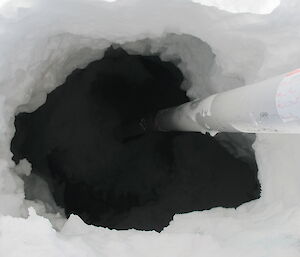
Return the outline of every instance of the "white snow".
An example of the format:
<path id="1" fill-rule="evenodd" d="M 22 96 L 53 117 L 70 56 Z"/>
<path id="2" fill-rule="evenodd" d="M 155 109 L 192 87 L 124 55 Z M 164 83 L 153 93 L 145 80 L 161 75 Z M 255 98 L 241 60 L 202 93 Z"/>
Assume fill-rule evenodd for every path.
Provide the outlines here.
<path id="1" fill-rule="evenodd" d="M 261 1 L 255 12 L 247 4 L 230 1 L 220 7 L 220 1 L 216 2 L 220 8 L 234 12 L 249 12 L 242 14 L 234 14 L 187 0 L 120 0 L 116 1 L 84 0 L 29 0 L 25 1 L 7 1 L 0 5 L 0 189 L 0 256 L 67 256 L 247 256 L 300 257 L 300 160 L 299 156 L 300 135 L 258 135 L 254 146 L 262 190 L 261 199 L 243 205 L 236 210 L 221 208 L 175 216 L 169 227 L 160 233 L 135 231 L 116 231 L 86 225 L 76 216 L 71 216 L 65 224 L 61 216 L 50 212 L 45 203 L 24 200 L 24 183 L 21 177 L 29 174 L 27 162 L 16 168 L 11 159 L 10 142 L 14 132 L 14 114 L 20 111 L 32 111 L 45 102 L 46 94 L 62 83 L 68 74 L 77 67 L 83 67 L 93 60 L 100 59 L 104 51 L 111 43 L 120 44 L 131 51 L 143 53 L 159 53 L 164 60 L 182 59 L 179 65 L 186 78 L 184 86 L 191 98 L 203 98 L 211 94 L 258 81 L 300 67 L 299 9 L 300 5 L 297 0 L 285 0 L 275 9 L 277 1 Z M 33 206 L 37 211 L 50 219 L 38 216 L 31 207 L 28 216 L 28 206 Z M 250 14 L 250 12 L 261 13 L 273 12 L 267 15 Z M 63 228 L 55 232 L 49 220 L 56 229 Z M 50 196 L 45 193 L 44 199 Z"/>

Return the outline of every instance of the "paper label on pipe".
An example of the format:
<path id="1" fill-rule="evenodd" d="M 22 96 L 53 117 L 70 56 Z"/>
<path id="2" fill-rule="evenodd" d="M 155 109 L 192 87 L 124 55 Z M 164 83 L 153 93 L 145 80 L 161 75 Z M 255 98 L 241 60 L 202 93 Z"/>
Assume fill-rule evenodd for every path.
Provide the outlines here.
<path id="1" fill-rule="evenodd" d="M 276 105 L 279 116 L 283 122 L 287 122 L 298 121 L 300 120 L 300 68 L 289 73 L 283 78 L 278 87 L 276 95 Z"/>

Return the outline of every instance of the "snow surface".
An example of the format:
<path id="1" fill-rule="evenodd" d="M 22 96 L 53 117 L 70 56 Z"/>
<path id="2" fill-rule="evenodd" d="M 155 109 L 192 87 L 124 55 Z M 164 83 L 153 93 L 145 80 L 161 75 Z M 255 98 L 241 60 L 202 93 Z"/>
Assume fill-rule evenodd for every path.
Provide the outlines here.
<path id="1" fill-rule="evenodd" d="M 243 205 L 236 209 L 215 208 L 211 210 L 175 216 L 173 221 L 163 232 L 117 231 L 85 225 L 77 216 L 71 216 L 66 223 L 62 215 L 53 213 L 50 207 L 40 201 L 24 200 L 24 182 L 29 174 L 30 165 L 25 160 L 17 168 L 11 159 L 10 142 L 14 132 L 14 114 L 20 111 L 32 111 L 45 102 L 46 94 L 62 83 L 68 74 L 77 67 L 83 67 L 92 61 L 101 58 L 105 49 L 112 44 L 121 44 L 128 50 L 143 54 L 158 53 L 163 59 L 176 62 L 186 77 L 184 87 L 191 98 L 203 98 L 211 94 L 258 81 L 300 67 L 299 53 L 300 3 L 296 0 L 285 0 L 270 15 L 247 14 L 234 14 L 187 0 L 122 0 L 112 1 L 90 0 L 24 0 L 1 2 L 0 13 L 0 203 L 0 256 L 147 256 L 251 256 L 293 257 L 300 256 L 300 162 L 300 135 L 258 135 L 254 145 L 262 191 L 260 199 Z M 45 192 L 43 201 L 51 201 Z M 28 215 L 28 206 L 34 207 L 36 211 L 31 208 Z M 231 9 L 225 4 L 223 9 Z M 43 183 L 37 178 L 36 183 Z M 246 8 L 244 12 L 252 11 Z"/>

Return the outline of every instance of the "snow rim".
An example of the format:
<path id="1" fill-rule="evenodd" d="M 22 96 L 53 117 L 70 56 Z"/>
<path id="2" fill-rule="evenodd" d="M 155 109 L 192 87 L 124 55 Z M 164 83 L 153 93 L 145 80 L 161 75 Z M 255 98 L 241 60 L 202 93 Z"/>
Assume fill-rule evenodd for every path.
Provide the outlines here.
<path id="1" fill-rule="evenodd" d="M 36 40 L 34 33 L 28 34 L 24 25 L 8 24 L 25 29 L 17 35 L 9 35 L 6 30 L 7 37 L 1 44 L 5 62 L 1 62 L 0 103 L 1 107 L 0 124 L 2 136 L 0 140 L 0 178 L 0 200 L 5 203 L 0 207 L 2 230 L 3 235 L 14 235 L 18 233 L 18 227 L 8 225 L 14 223 L 25 228 L 19 235 L 20 239 L 29 237 L 33 245 L 46 245 L 49 237 L 54 237 L 49 256 L 66 252 L 66 256 L 82 256 L 83 254 L 111 256 L 118 254 L 122 256 L 135 255 L 131 252 L 145 253 L 154 247 L 162 251 L 155 256 L 174 255 L 174 249 L 178 250 L 177 254 L 195 249 L 199 252 L 204 248 L 206 256 L 262 256 L 270 253 L 274 256 L 296 256 L 299 249 L 300 203 L 297 196 L 300 191 L 298 181 L 299 176 L 297 171 L 300 164 L 297 158 L 299 136 L 284 135 L 280 136 L 270 135 L 258 136 L 254 146 L 259 172 L 259 179 L 262 185 L 262 195 L 260 199 L 243 205 L 236 209 L 217 208 L 207 211 L 176 215 L 170 225 L 160 234 L 154 232 L 112 231 L 85 225 L 77 216 L 71 216 L 67 222 L 62 221 L 57 227 L 62 232 L 54 232 L 49 222 L 36 214 L 31 208 L 28 214 L 28 205 L 24 204 L 24 194 L 23 183 L 15 171 L 15 164 L 11 161 L 10 142 L 14 133 L 14 115 L 21 111 L 32 111 L 45 102 L 46 94 L 62 83 L 67 75 L 76 68 L 84 67 L 92 61 L 101 58 L 106 48 L 112 44 L 121 45 L 127 50 L 137 53 L 159 53 L 162 59 L 176 61 L 185 59 L 170 47 L 165 47 L 164 43 L 171 37 L 173 43 L 178 34 L 192 36 L 191 45 L 195 42 L 201 42 L 203 48 L 211 47 L 211 56 L 216 55 L 216 61 L 206 67 L 210 72 L 208 78 L 196 76 L 196 71 L 188 68 L 189 61 L 185 66 L 178 66 L 187 79 L 185 86 L 190 97 L 205 97 L 212 93 L 230 89 L 225 86 L 237 87 L 280 71 L 284 71 L 299 64 L 291 61 L 288 65 L 269 66 L 262 60 L 253 60 L 247 55 L 243 61 L 253 64 L 250 70 L 245 72 L 247 68 L 226 59 L 226 53 L 230 46 L 220 47 L 215 40 L 216 35 L 209 35 L 203 27 L 201 33 L 193 33 L 188 27 L 184 33 L 179 29 L 157 29 L 151 33 L 136 32 L 131 35 L 124 36 L 125 32 L 112 36 L 102 37 L 88 36 L 85 31 L 74 33 L 77 29 L 69 27 L 67 32 L 62 32 L 65 28 L 50 30 L 38 39 L 38 44 L 31 44 Z M 248 40 L 254 44 L 253 53 L 266 55 L 265 51 L 267 47 L 254 36 L 249 36 Z M 216 12 L 204 7 L 203 15 L 208 19 L 211 14 Z M 218 11 L 217 15 L 229 20 L 228 27 L 233 26 L 228 15 Z M 194 85 L 200 82 L 208 87 L 201 90 Z M 245 23 L 253 18 L 247 16 L 238 18 Z M 39 235 L 38 231 L 43 233 L 42 238 L 34 240 L 34 235 Z M 87 243 L 92 234 L 95 239 L 93 243 Z M 233 35 L 224 35 L 224 42 Z M 282 170 L 288 172 L 282 179 Z M 1 247 L 0 253 L 5 253 L 5 247 Z M 98 240 L 109 243 L 107 247 Z M 48 219 L 61 218 L 54 215 Z M 261 68 L 265 65 L 263 76 Z M 214 32 L 221 32 L 217 27 Z M 62 52 L 65 58 L 61 61 Z M 27 219 L 17 218 L 29 216 Z M 34 252 L 32 256 L 40 256 Z M 179 7 L 181 1 L 176 1 Z M 117 247 L 113 249 L 114 241 Z M 22 244 L 23 250 L 27 244 Z M 79 251 L 70 250 L 73 247 Z M 239 38 L 238 32 L 234 37 Z M 143 44 L 150 40 L 150 44 Z M 169 27 L 175 24 L 170 22 Z M 68 0 L 63 3 L 68 5 Z"/>
<path id="2" fill-rule="evenodd" d="M 40 74 L 38 82 L 29 84 L 21 104 L 16 106 L 9 130 L 15 133 L 14 118 L 19 112 L 32 112 L 41 106 L 46 102 L 47 94 L 63 84 L 69 74 L 76 69 L 83 69 L 91 62 L 102 59 L 105 51 L 111 46 L 115 48 L 121 47 L 130 54 L 149 55 L 157 55 L 164 61 L 170 61 L 178 67 L 184 76 L 185 79 L 181 86 L 192 100 L 197 93 L 201 99 L 213 92 L 211 88 L 213 84 L 212 76 L 222 77 L 222 71 L 216 63 L 215 56 L 210 46 L 200 39 L 190 35 L 169 33 L 164 33 L 161 37 L 153 38 L 146 38 L 135 41 L 130 41 L 122 43 L 109 42 L 104 39 L 92 39 L 69 34 L 56 35 L 48 39 L 47 42 L 53 51 L 41 70 L 40 65 L 36 68 Z M 25 209 L 29 207 L 34 207 L 38 214 L 49 219 L 55 229 L 60 230 L 64 223 L 65 218 L 63 209 L 56 205 L 46 184 L 45 194 L 49 194 L 49 201 L 44 201 L 41 199 L 27 200 L 25 195 Z M 234 135 L 225 135 L 219 134 L 217 138 L 224 146 L 231 153 L 238 158 L 242 158 L 255 165 L 255 162 L 251 145 L 254 139 L 254 135 L 241 135 L 239 138 Z M 12 170 L 23 179 L 31 175 L 31 165 L 25 158 Z M 242 82 L 237 78 L 226 78 L 229 82 L 238 84 Z M 201 91 L 194 93 L 192 84 L 197 84 L 201 86 Z M 68 52 L 65 60 L 61 61 L 60 52 Z M 43 179 L 41 178 L 40 183 L 44 184 Z M 54 69 L 52 68 L 54 63 L 56 64 Z M 12 132 L 10 142 L 14 134 Z M 26 213 L 24 209 L 22 216 Z M 198 74 L 194 73 L 197 69 Z"/>

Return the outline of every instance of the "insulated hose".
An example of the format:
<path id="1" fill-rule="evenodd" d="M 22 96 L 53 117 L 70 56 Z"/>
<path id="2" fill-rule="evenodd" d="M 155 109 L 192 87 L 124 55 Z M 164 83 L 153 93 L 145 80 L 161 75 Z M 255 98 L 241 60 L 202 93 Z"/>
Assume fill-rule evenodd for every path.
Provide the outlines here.
<path id="1" fill-rule="evenodd" d="M 164 131 L 190 131 L 206 133 L 207 132 L 213 135 L 219 132 L 267 133 L 300 133 L 300 68 L 291 72 L 287 73 L 253 84 L 245 86 L 210 96 L 203 100 L 195 100 L 179 106 L 159 111 L 155 118 L 155 126 L 157 130 Z"/>

